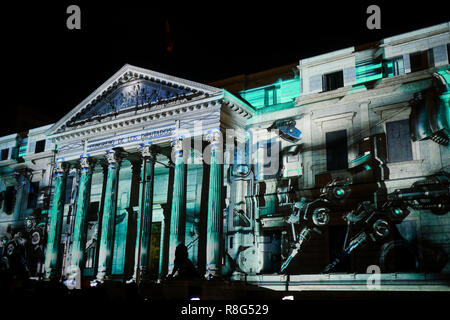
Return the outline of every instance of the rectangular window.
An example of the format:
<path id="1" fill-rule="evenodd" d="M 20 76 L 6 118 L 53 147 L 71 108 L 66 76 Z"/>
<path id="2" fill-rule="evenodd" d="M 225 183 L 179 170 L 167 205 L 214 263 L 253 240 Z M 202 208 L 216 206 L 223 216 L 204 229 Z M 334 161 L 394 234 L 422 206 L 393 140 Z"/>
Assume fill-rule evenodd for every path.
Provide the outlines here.
<path id="1" fill-rule="evenodd" d="M 35 153 L 39 153 L 45 151 L 45 145 L 46 141 L 44 140 L 38 140 L 40 141 L 36 141 L 35 149 Z"/>
<path id="2" fill-rule="evenodd" d="M 411 72 L 414 72 L 426 69 L 434 65 L 433 57 L 433 53 L 432 49 L 430 50 L 412 53 L 410 54 L 410 58 Z"/>
<path id="3" fill-rule="evenodd" d="M 14 211 L 14 207 L 15 201 L 16 191 L 14 186 L 9 186 L 6 188 L 5 195 L 4 212 L 8 214 L 10 214 Z"/>
<path id="4" fill-rule="evenodd" d="M 9 155 L 9 148 L 5 149 L 2 149 L 1 152 L 1 160 L 7 160 Z"/>
<path id="5" fill-rule="evenodd" d="M 327 166 L 327 170 L 339 170 L 348 168 L 348 153 L 347 138 L 347 134 L 346 130 L 338 130 L 340 131 L 326 132 L 326 150 Z"/>
<path id="6" fill-rule="evenodd" d="M 344 86 L 343 77 L 343 70 L 323 75 L 322 81 L 322 85 L 323 91 L 329 91 L 337 89 Z"/>
<path id="7" fill-rule="evenodd" d="M 27 206 L 28 209 L 32 208 L 36 208 L 37 204 L 39 187 L 39 182 L 32 182 L 30 186 L 30 190 L 29 190 Z"/>
<path id="8" fill-rule="evenodd" d="M 408 161 L 413 159 L 412 154 L 412 149 L 410 131 L 409 122 L 408 118 L 404 120 L 388 122 L 386 124 L 386 136 L 388 156 L 388 162 L 395 162 Z"/>

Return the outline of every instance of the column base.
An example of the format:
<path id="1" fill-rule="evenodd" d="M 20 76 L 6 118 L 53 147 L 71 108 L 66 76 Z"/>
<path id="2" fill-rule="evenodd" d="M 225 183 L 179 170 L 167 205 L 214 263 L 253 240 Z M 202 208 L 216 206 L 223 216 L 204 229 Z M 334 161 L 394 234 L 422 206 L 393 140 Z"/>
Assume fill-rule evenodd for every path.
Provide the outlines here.
<path id="1" fill-rule="evenodd" d="M 210 280 L 214 279 L 221 278 L 221 274 L 219 268 L 218 268 L 214 265 L 210 265 L 209 267 L 208 265 L 205 275 L 205 279 Z"/>
<path id="2" fill-rule="evenodd" d="M 207 273 L 205 275 L 205 280 L 211 281 L 215 281 L 222 280 L 225 278 L 223 276 L 219 274 Z"/>
<path id="3" fill-rule="evenodd" d="M 98 281 L 96 282 L 101 283 L 108 282 L 106 281 L 112 280 L 110 276 L 105 273 L 107 272 L 103 271 L 98 271 L 97 275 L 95 280 L 92 281 Z"/>
<path id="4" fill-rule="evenodd" d="M 148 273 L 146 269 L 145 268 L 141 268 L 140 275 L 140 282 L 148 281 L 149 279 Z M 137 270 L 135 269 L 133 276 L 128 280 L 127 279 L 126 283 L 137 283 Z"/>
<path id="5" fill-rule="evenodd" d="M 59 275 L 55 272 L 51 270 L 44 272 L 43 280 L 44 279 L 46 281 L 55 281 L 60 280 L 61 276 Z"/>

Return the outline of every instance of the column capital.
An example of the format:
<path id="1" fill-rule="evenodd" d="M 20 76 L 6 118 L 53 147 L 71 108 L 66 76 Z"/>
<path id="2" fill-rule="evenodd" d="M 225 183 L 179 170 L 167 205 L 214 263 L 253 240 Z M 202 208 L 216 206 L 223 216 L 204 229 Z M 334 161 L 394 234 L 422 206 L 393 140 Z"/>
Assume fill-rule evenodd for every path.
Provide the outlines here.
<path id="1" fill-rule="evenodd" d="M 141 144 L 140 153 L 141 151 L 141 157 L 146 160 L 149 159 L 153 160 L 156 158 L 156 154 L 157 154 L 153 145 L 152 142 L 148 142 L 144 144 Z"/>
<path id="2" fill-rule="evenodd" d="M 69 166 L 67 162 L 66 163 L 64 158 L 57 158 L 54 165 L 54 172 L 56 176 L 61 176 L 65 175 L 68 172 Z"/>
<path id="3" fill-rule="evenodd" d="M 82 154 L 80 157 L 80 163 L 81 173 L 87 172 L 91 172 L 94 170 L 95 164 L 95 159 L 91 158 L 89 154 Z"/>
<path id="4" fill-rule="evenodd" d="M 111 168 L 115 168 L 119 166 L 122 160 L 122 157 L 120 153 L 113 149 L 111 149 L 106 151 L 106 159 L 108 163 L 108 167 Z"/>
<path id="5" fill-rule="evenodd" d="M 175 156 L 182 156 L 183 154 L 183 142 L 184 136 L 179 136 L 175 138 L 172 138 L 171 144 L 172 146 L 173 152 L 175 152 Z"/>
<path id="6" fill-rule="evenodd" d="M 222 134 L 219 128 L 213 128 L 215 129 L 208 130 L 208 131 L 205 138 L 207 142 L 214 146 L 218 146 L 221 144 L 222 140 Z"/>

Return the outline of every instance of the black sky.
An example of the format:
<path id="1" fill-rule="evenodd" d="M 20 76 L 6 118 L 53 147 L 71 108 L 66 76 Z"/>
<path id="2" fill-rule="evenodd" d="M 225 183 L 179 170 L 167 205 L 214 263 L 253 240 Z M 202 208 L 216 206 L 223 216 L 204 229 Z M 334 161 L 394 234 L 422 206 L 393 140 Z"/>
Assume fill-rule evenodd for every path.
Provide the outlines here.
<path id="1" fill-rule="evenodd" d="M 258 1 L 251 5 L 244 1 L 236 2 L 211 1 L 202 5 L 186 2 L 181 6 L 173 2 L 162 5 L 155 1 L 136 2 L 132 1 L 110 2 L 77 1 L 73 0 L 50 4 L 41 2 L 17 2 L 2 9 L 2 27 L 3 77 L 4 81 L 2 111 L 11 117 L 1 117 L 0 135 L 26 130 L 28 124 L 19 120 L 18 111 L 28 110 L 46 117 L 46 121 L 57 121 L 126 63 L 204 83 L 235 75 L 255 72 L 296 62 L 300 59 L 343 48 L 379 40 L 385 37 L 448 21 L 450 16 L 443 6 L 443 1 L 428 1 L 419 5 L 412 1 L 399 1 L 387 3 L 360 1 L 356 4 L 344 1 L 326 3 L 319 1 Z M 381 7 L 381 30 L 367 30 L 366 25 L 366 7 L 374 3 Z M 66 9 L 72 3 L 81 7 L 81 30 L 68 30 L 66 26 Z M 167 49 L 173 43 L 173 50 Z"/>

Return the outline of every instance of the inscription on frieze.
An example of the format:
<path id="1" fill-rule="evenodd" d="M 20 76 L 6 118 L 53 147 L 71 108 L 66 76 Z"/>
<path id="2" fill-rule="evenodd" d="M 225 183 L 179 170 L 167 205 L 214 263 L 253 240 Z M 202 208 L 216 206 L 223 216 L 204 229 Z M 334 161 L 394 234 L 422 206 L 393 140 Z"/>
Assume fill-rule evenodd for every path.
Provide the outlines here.
<path id="1" fill-rule="evenodd" d="M 176 129 L 175 125 L 163 127 L 150 129 L 143 131 L 137 131 L 125 134 L 112 137 L 108 137 L 103 139 L 92 140 L 87 143 L 87 153 L 92 153 L 90 152 L 105 150 L 117 147 L 157 140 L 159 139 L 168 138 L 172 137 Z"/>

